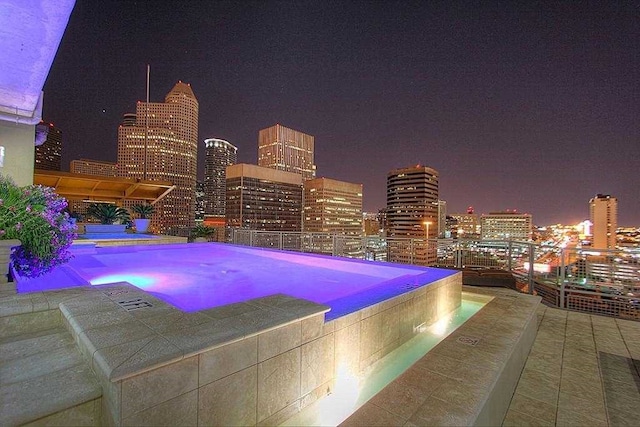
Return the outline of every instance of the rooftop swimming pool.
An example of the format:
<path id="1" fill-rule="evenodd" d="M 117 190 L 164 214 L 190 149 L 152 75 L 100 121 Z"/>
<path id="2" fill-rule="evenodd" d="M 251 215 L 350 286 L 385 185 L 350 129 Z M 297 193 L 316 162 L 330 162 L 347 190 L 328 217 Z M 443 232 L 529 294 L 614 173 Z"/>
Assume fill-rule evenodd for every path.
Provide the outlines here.
<path id="1" fill-rule="evenodd" d="M 127 282 L 152 294 L 164 301 L 188 312 L 198 311 L 280 293 L 330 306 L 327 320 L 333 319 L 426 285 L 457 273 L 456 271 L 422 267 L 244 247 L 218 243 L 120 246 L 88 248 L 74 248 L 75 256 L 70 262 L 39 278 L 31 279 L 17 278 L 19 292 L 31 292 L 80 286 Z"/>

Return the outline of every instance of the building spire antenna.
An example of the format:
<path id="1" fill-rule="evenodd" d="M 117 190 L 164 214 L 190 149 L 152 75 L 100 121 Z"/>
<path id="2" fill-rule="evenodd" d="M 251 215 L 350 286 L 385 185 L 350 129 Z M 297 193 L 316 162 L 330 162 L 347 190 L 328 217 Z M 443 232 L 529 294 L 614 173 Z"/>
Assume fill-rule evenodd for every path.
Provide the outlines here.
<path id="1" fill-rule="evenodd" d="M 147 160 L 148 138 L 148 129 L 149 107 L 149 90 L 150 70 L 150 66 L 151 65 L 147 64 L 146 83 L 146 101 L 145 124 L 145 128 L 144 149 L 144 153 L 143 176 L 143 180 L 147 180 Z"/>

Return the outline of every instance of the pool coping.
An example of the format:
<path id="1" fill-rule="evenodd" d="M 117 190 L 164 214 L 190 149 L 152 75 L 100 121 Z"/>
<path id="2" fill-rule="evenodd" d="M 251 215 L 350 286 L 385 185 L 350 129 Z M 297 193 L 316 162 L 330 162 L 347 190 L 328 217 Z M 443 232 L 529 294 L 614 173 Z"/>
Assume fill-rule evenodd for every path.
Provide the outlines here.
<path id="1" fill-rule="evenodd" d="M 327 312 L 329 307 L 282 294 L 278 294 L 196 312 L 185 312 L 126 282 L 93 287 L 96 292 L 61 302 L 59 306 L 64 324 L 72 335 L 86 359 L 91 362 L 94 370 L 101 373 L 111 382 L 121 381 L 128 378 L 224 345 Z"/>

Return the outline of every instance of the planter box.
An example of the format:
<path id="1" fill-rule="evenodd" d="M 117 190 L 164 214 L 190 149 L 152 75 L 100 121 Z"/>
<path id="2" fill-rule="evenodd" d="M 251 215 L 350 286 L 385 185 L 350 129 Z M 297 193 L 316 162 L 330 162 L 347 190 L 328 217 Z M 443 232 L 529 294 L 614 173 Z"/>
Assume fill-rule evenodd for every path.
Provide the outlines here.
<path id="1" fill-rule="evenodd" d="M 120 224 L 112 224 L 108 225 L 102 224 L 85 224 L 85 233 L 125 233 L 126 225 Z"/>
<path id="2" fill-rule="evenodd" d="M 10 257 L 11 249 L 21 244 L 20 240 L 10 239 L 12 240 L 0 240 L 0 296 L 10 295 L 16 293 L 16 286 L 15 282 L 9 282 L 8 278 Z"/>

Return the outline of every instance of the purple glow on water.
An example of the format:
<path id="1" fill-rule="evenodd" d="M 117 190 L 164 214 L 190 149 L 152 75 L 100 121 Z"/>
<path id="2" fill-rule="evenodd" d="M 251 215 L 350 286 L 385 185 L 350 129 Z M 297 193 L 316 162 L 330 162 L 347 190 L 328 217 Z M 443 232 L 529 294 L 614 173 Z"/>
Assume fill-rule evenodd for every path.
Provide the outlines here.
<path id="1" fill-rule="evenodd" d="M 456 273 L 455 271 L 421 267 L 243 247 L 225 244 L 205 243 L 193 244 L 126 246 L 97 248 L 95 253 L 78 252 L 69 264 L 60 267 L 63 271 L 54 272 L 60 288 L 88 284 L 95 285 L 126 281 L 185 311 L 196 311 L 280 293 L 331 306 L 327 318 L 334 318 L 384 300 Z M 23 292 L 51 289 L 51 277 L 45 276 L 36 280 L 19 281 L 18 291 Z M 63 281 L 59 277 L 69 277 Z"/>

